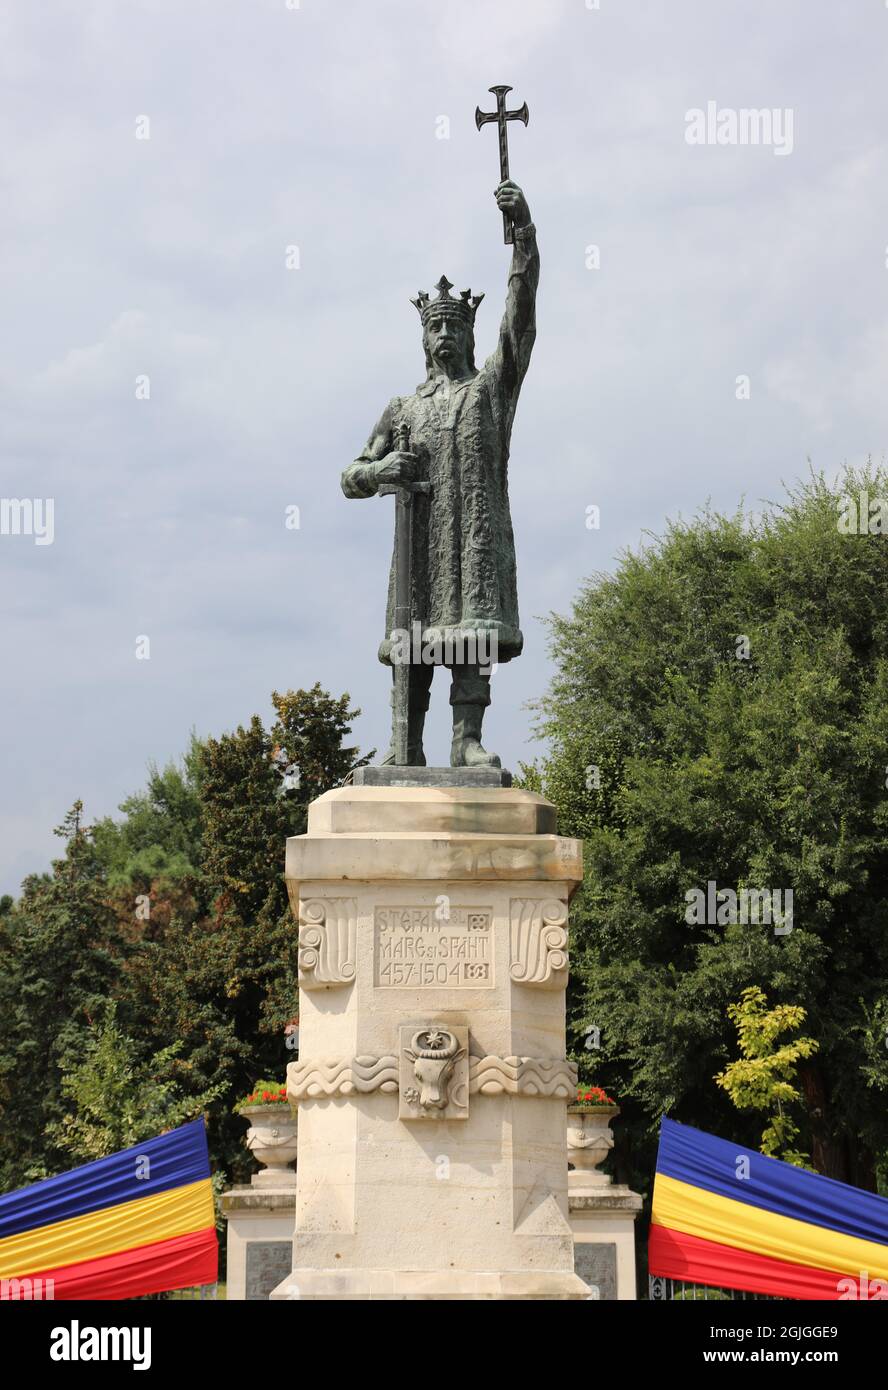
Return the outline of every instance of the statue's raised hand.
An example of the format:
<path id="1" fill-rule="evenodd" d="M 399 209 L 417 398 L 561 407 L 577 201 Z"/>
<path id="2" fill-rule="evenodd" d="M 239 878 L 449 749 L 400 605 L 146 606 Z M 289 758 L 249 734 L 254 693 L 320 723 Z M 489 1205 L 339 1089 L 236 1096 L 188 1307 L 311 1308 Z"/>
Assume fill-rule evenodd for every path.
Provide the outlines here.
<path id="1" fill-rule="evenodd" d="M 377 484 L 399 485 L 411 482 L 415 479 L 418 461 L 414 453 L 395 449 L 376 464 L 375 473 L 375 480 Z"/>
<path id="2" fill-rule="evenodd" d="M 517 184 L 510 180 L 506 180 L 494 191 L 499 210 L 508 216 L 516 227 L 521 227 L 527 225 L 531 219 L 529 207 L 523 191 Z"/>

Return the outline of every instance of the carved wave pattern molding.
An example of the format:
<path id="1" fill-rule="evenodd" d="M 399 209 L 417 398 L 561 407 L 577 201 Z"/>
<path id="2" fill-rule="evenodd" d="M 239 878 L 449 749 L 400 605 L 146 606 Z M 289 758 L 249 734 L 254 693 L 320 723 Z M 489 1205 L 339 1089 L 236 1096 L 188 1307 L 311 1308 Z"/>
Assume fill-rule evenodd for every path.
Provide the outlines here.
<path id="1" fill-rule="evenodd" d="M 572 1098 L 576 1095 L 577 1073 L 575 1065 L 567 1060 L 543 1060 L 516 1056 L 501 1058 L 494 1056 L 470 1059 L 469 1092 L 490 1095 L 504 1093 L 543 1097 Z"/>
<path id="2" fill-rule="evenodd" d="M 291 1063 L 287 1070 L 289 1099 L 295 1101 L 377 1091 L 397 1092 L 399 1088 L 399 1059 L 395 1054 L 377 1057 L 370 1056 L 311 1059 Z"/>
<path id="3" fill-rule="evenodd" d="M 379 1090 L 390 1094 L 399 1090 L 399 1061 L 396 1055 L 319 1058 L 290 1063 L 288 1070 L 288 1098 L 295 1102 L 356 1093 L 367 1094 Z M 469 1093 L 489 1095 L 508 1094 L 531 1097 L 569 1099 L 576 1094 L 577 1074 L 575 1064 L 563 1059 L 549 1060 L 521 1057 L 474 1056 L 469 1058 Z"/>

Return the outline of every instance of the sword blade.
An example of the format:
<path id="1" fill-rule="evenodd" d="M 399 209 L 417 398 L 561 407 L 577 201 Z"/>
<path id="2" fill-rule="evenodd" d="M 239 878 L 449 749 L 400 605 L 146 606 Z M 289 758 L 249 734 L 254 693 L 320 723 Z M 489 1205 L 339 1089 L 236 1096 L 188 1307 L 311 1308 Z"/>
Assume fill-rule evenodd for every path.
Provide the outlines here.
<path id="1" fill-rule="evenodd" d="M 409 691 L 410 679 L 410 613 L 411 601 L 412 495 L 409 489 L 398 489 L 396 494 L 395 547 L 395 628 L 407 634 L 408 662 L 396 664 L 394 674 L 393 721 L 393 750 L 396 765 L 407 765 L 408 758 Z"/>

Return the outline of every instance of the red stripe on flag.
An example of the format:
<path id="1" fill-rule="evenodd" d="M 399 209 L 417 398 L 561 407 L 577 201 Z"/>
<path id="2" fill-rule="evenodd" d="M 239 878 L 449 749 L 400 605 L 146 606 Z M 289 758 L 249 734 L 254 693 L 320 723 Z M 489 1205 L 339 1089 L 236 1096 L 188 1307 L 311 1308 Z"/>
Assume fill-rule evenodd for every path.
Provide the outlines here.
<path id="1" fill-rule="evenodd" d="M 839 1272 L 805 1266 L 750 1252 L 652 1224 L 649 1235 L 648 1259 L 650 1275 L 715 1287 L 722 1287 L 776 1295 L 790 1298 L 837 1301 L 840 1296 L 839 1281 L 850 1277 Z"/>
<path id="2" fill-rule="evenodd" d="M 210 1228 L 105 1256 L 31 1274 L 29 1279 L 53 1280 L 53 1299 L 116 1300 L 180 1288 L 216 1283 L 218 1274 L 218 1245 L 215 1228 Z"/>

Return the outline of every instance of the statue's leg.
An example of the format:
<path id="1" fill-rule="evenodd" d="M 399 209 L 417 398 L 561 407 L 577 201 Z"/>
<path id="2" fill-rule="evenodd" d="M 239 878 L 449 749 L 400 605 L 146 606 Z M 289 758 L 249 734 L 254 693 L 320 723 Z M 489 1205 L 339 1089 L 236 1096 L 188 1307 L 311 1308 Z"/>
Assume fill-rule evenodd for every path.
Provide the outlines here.
<path id="1" fill-rule="evenodd" d="M 417 663 L 410 666 L 409 679 L 408 714 L 408 766 L 426 766 L 426 761 L 423 748 L 423 734 L 425 717 L 429 707 L 431 682 L 434 674 L 434 665 Z M 394 750 L 392 744 L 382 761 L 382 765 L 392 764 L 394 760 Z M 394 713 L 394 677 L 395 671 L 392 667 L 393 683 L 390 702 Z"/>
<path id="2" fill-rule="evenodd" d="M 451 751 L 451 767 L 487 766 L 501 767 L 500 757 L 485 751 L 480 742 L 484 711 L 490 703 L 490 673 L 482 674 L 477 663 L 454 665 L 451 669 L 452 679 L 450 701 L 453 711 L 453 739 Z"/>

